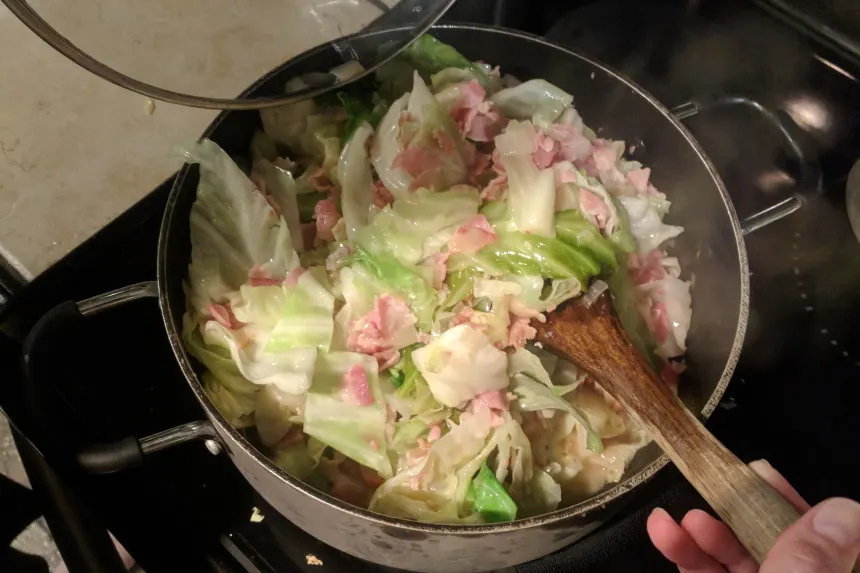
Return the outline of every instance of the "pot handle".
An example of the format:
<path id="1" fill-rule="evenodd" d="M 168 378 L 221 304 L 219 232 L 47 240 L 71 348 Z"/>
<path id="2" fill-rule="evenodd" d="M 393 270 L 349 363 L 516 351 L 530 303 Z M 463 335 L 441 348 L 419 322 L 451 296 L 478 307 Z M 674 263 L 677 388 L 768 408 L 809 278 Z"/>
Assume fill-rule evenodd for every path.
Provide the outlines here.
<path id="1" fill-rule="evenodd" d="M 30 392 L 37 396 L 43 394 L 51 385 L 49 377 L 40 375 L 39 364 L 51 360 L 52 350 L 60 335 L 66 336 L 89 317 L 139 299 L 159 297 L 157 283 L 149 281 L 134 284 L 76 302 L 67 301 L 54 307 L 41 316 L 27 334 L 22 346 L 25 378 Z M 76 463 L 88 473 L 99 474 L 112 473 L 140 465 L 145 455 L 192 440 L 203 439 L 208 450 L 215 455 L 221 452 L 220 439 L 212 423 L 206 420 L 188 423 L 142 438 L 130 437 L 110 443 L 87 446 L 76 455 Z"/>
<path id="2" fill-rule="evenodd" d="M 672 108 L 671 112 L 677 120 L 682 121 L 697 115 L 701 112 L 710 108 L 730 106 L 744 106 L 752 108 L 764 116 L 778 128 L 788 146 L 798 161 L 800 170 L 794 193 L 789 197 L 744 218 L 741 222 L 741 229 L 744 236 L 775 222 L 795 212 L 801 208 L 808 197 L 819 195 L 822 191 L 822 176 L 820 163 L 809 148 L 803 130 L 784 112 L 779 110 L 775 111 L 752 99 L 741 96 L 724 96 L 707 101 L 688 101 Z"/>

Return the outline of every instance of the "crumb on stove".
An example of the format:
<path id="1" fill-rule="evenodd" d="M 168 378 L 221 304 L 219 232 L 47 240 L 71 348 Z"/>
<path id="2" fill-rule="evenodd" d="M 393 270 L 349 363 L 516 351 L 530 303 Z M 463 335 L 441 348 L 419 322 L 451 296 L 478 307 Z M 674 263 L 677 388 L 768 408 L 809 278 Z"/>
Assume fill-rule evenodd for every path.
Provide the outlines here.
<path id="1" fill-rule="evenodd" d="M 252 511 L 252 516 L 251 514 L 250 521 L 253 523 L 258 523 L 264 520 L 264 515 L 260 513 L 259 509 L 255 506 Z"/>
<path id="2" fill-rule="evenodd" d="M 319 566 L 323 565 L 323 562 L 313 554 L 307 554 L 306 557 L 306 562 L 308 565 Z"/>
<path id="3" fill-rule="evenodd" d="M 145 111 L 147 115 L 153 115 L 155 111 L 155 102 L 151 99 L 147 99 L 144 105 Z"/>
<path id="4" fill-rule="evenodd" d="M 533 343 L 535 347 L 543 349 L 543 346 L 541 342 L 537 341 Z"/>

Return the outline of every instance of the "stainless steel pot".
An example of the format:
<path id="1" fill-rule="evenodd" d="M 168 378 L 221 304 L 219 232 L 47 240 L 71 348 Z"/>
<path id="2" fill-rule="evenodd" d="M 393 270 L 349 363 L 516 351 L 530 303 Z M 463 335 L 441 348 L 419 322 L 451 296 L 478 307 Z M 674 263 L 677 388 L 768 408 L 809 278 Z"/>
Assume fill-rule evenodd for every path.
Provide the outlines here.
<path id="1" fill-rule="evenodd" d="M 207 397 L 198 378 L 200 370 L 181 345 L 180 331 L 185 302 L 182 286 L 190 259 L 189 212 L 195 197 L 198 174 L 196 166 L 184 166 L 178 174 L 165 210 L 159 243 L 157 283 L 143 283 L 53 310 L 35 326 L 25 345 L 25 357 L 34 352 L 44 331 L 69 315 L 86 316 L 138 298 L 158 297 L 166 331 L 179 365 L 208 418 L 152 436 L 91 448 L 77 456 L 79 463 L 92 472 L 114 471 L 140 463 L 147 454 L 191 439 L 203 439 L 212 453 L 226 452 L 243 475 L 273 508 L 310 534 L 347 553 L 383 565 L 419 571 L 462 572 L 504 568 L 537 558 L 569 545 L 594 530 L 623 505 L 626 494 L 651 477 L 668 462 L 653 443 L 639 452 L 619 483 L 611 484 L 591 499 L 550 514 L 506 524 L 471 527 L 424 524 L 386 517 L 352 506 L 317 491 L 280 470 L 225 421 Z M 749 304 L 749 277 L 743 235 L 799 209 L 802 201 L 800 193 L 740 222 L 717 172 L 680 120 L 698 112 L 703 105 L 689 103 L 670 111 L 636 85 L 597 62 L 529 35 L 495 28 L 453 25 L 434 28 L 433 35 L 461 50 L 469 59 L 489 61 L 520 78 L 543 77 L 575 95 L 575 105 L 590 126 L 613 138 L 638 143 L 634 157 L 652 168 L 654 185 L 666 191 L 673 203 L 670 220 L 687 228 L 675 250 L 687 276 L 693 278 L 693 316 L 688 345 L 688 369 L 679 388 L 686 405 L 706 419 L 721 398 L 733 372 L 742 345 Z M 232 154 L 246 155 L 251 136 L 260 124 L 258 114 L 251 112 L 222 113 L 204 134 Z M 337 54 L 327 47 L 307 54 L 288 69 L 278 69 L 249 89 L 256 96 L 280 90 L 287 76 L 337 62 Z M 815 163 L 804 162 L 791 120 L 758 108 L 777 124 L 801 163 L 800 187 L 815 189 L 821 180 Z M 707 105 L 756 105 L 753 101 L 726 97 Z"/>

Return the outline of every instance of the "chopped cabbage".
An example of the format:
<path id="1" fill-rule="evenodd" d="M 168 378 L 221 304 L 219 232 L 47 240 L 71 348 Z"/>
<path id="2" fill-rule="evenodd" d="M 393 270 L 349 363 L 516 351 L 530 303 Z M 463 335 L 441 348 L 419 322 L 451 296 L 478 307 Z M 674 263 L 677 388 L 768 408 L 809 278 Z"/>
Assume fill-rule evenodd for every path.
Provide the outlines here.
<path id="1" fill-rule="evenodd" d="M 382 120 L 372 151 L 373 163 L 380 178 L 395 198 L 401 198 L 412 189 L 422 187 L 443 190 L 465 181 L 469 164 L 473 160 L 474 150 L 464 139 L 453 120 L 437 102 L 418 73 L 414 74 L 412 93 L 396 101 Z"/>
<path id="2" fill-rule="evenodd" d="M 508 384 L 506 354 L 492 345 L 486 336 L 468 325 L 463 324 L 447 330 L 429 344 L 412 352 L 412 357 L 419 371 L 427 381 L 435 399 L 445 406 L 457 407 L 479 394 L 489 391 L 505 388 Z"/>
<path id="3" fill-rule="evenodd" d="M 356 252 L 352 256 L 352 260 L 361 267 L 380 284 L 382 289 L 394 292 L 402 296 L 415 314 L 418 320 L 418 325 L 421 330 L 429 331 L 433 322 L 433 315 L 440 302 L 437 297 L 434 289 L 412 269 L 404 265 L 392 256 L 386 253 L 372 254 L 360 248 L 356 248 Z"/>
<path id="4" fill-rule="evenodd" d="M 471 62 L 451 46 L 441 42 L 429 35 L 423 35 L 416 40 L 403 51 L 400 56 L 418 70 L 429 75 L 439 73 L 446 69 L 456 68 L 464 70 L 483 83 L 489 80 L 488 75 L 480 66 Z"/>
<path id="5" fill-rule="evenodd" d="M 291 242 L 294 248 L 298 253 L 302 253 L 304 249 L 301 226 L 299 209 L 296 192 L 296 183 L 291 173 L 264 158 L 259 158 L 254 161 L 252 168 L 252 177 L 258 177 L 264 182 L 265 188 L 264 193 L 270 197 L 277 207 L 279 212 L 284 218 L 290 232 Z"/>
<path id="6" fill-rule="evenodd" d="M 204 390 L 209 398 L 229 424 L 239 429 L 249 427 L 254 424 L 252 415 L 256 406 L 256 397 L 254 393 L 248 394 L 232 390 L 211 372 L 205 372 L 202 379 Z"/>
<path id="7" fill-rule="evenodd" d="M 294 395 L 283 392 L 273 385 L 267 385 L 262 387 L 258 394 L 255 409 L 254 421 L 261 441 L 265 446 L 272 447 L 285 437 L 295 423 L 299 423 L 302 418 L 298 413 L 304 406 L 304 395 Z"/>
<path id="8" fill-rule="evenodd" d="M 631 231 L 636 240 L 640 252 L 645 253 L 652 251 L 666 241 L 678 236 L 683 232 L 683 227 L 667 225 L 662 222 L 661 217 L 648 198 L 640 196 L 629 197 L 619 195 L 618 200 L 627 212 L 630 221 Z"/>
<path id="9" fill-rule="evenodd" d="M 393 476 L 391 464 L 386 454 L 387 445 L 386 434 L 386 410 L 380 386 L 376 360 L 364 354 L 345 352 L 330 352 L 319 354 L 313 384 L 307 394 L 304 410 L 304 432 L 362 465 L 373 469 L 385 478 Z M 363 368 L 373 404 L 357 406 L 344 398 L 343 391 L 344 379 L 355 364 Z"/>
<path id="10" fill-rule="evenodd" d="M 516 374 L 511 377 L 513 391 L 518 397 L 516 407 L 521 411 L 560 410 L 570 415 L 586 432 L 587 438 L 586 449 L 599 453 L 604 449 L 599 436 L 592 428 L 588 419 L 578 408 L 552 391 L 552 386 L 548 387 L 526 374 Z"/>
<path id="11" fill-rule="evenodd" d="M 683 229 L 662 223 L 671 203 L 650 184 L 651 169 L 624 159 L 625 142 L 599 138 L 572 106 L 572 96 L 542 79 L 521 82 L 489 64 L 471 62 L 453 48 L 425 35 L 370 76 L 316 98 L 261 112 L 262 130 L 254 134 L 246 157 L 231 157 L 208 139 L 185 148 L 185 158 L 200 165 L 199 191 L 190 216 L 191 251 L 182 337 L 186 349 L 204 368 L 201 378 L 207 396 L 230 424 L 246 430 L 280 469 L 339 499 L 386 515 L 434 523 L 481 524 L 535 516 L 578 501 L 621 477 L 632 455 L 649 439 L 585 373 L 535 344 L 533 323 L 567 300 L 582 295 L 594 276 L 608 283 L 618 315 L 634 343 L 657 370 L 666 373 L 667 360 L 684 354 L 691 317 L 690 283 L 682 281 L 679 261 L 660 249 Z M 329 74 L 345 80 L 363 69 L 354 61 L 332 70 L 290 78 L 287 93 L 319 85 Z"/>
<path id="12" fill-rule="evenodd" d="M 352 242 L 357 236 L 359 231 L 364 228 L 370 223 L 374 211 L 373 200 L 373 181 L 366 146 L 368 140 L 373 134 L 373 128 L 367 123 L 362 123 L 356 129 L 351 138 L 346 144 L 340 156 L 337 169 L 338 180 L 341 181 L 341 207 L 346 227 L 347 236 Z"/>
<path id="13" fill-rule="evenodd" d="M 480 202 L 478 189 L 461 186 L 447 191 L 435 192 L 425 189 L 420 189 L 400 199 L 377 214 L 372 225 L 364 229 L 355 239 L 358 245 L 372 253 L 388 252 L 405 265 L 414 265 L 439 252 L 448 242 L 458 227 L 477 213 Z"/>
<path id="14" fill-rule="evenodd" d="M 321 282 L 325 281 L 325 271 L 320 267 L 316 267 L 300 275 L 294 286 L 254 286 L 244 285 L 240 288 L 238 297 L 234 297 L 232 308 L 236 317 L 240 322 L 260 327 L 267 327 L 273 329 L 265 345 L 266 352 L 275 352 L 296 348 L 315 347 L 328 351 L 332 341 L 334 322 L 332 315 L 334 307 L 334 296 Z"/>
<path id="15" fill-rule="evenodd" d="M 212 141 L 206 139 L 182 149 L 187 161 L 200 164 L 200 180 L 197 191 L 197 197 L 191 209 L 191 263 L 189 267 L 190 300 L 192 308 L 198 316 L 206 314 L 205 310 L 210 301 L 223 302 L 227 294 L 245 283 L 252 268 L 259 267 L 275 277 L 284 278 L 289 271 L 298 265 L 298 257 L 291 243 L 289 229 L 283 217 L 278 217 L 266 200 L 228 155 Z"/>
<path id="16" fill-rule="evenodd" d="M 532 120 L 534 124 L 543 127 L 551 124 L 560 117 L 565 110 L 572 104 L 573 97 L 554 85 L 542 79 L 533 79 L 512 87 L 501 90 L 492 96 L 492 100 L 498 110 L 506 117 L 522 120 Z"/>
<path id="17" fill-rule="evenodd" d="M 502 134 L 496 137 L 495 143 L 508 178 L 509 191 L 508 198 L 508 208 L 512 217 L 513 229 L 526 233 L 534 233 L 547 237 L 555 237 L 555 228 L 553 220 L 555 200 L 555 176 L 552 169 L 538 169 L 532 159 L 537 147 L 537 134 L 533 126 L 527 122 L 511 121 Z"/>
<path id="18" fill-rule="evenodd" d="M 301 394 L 309 389 L 317 353 L 317 348 L 295 348 L 279 352 L 267 352 L 258 344 L 245 345 L 240 342 L 237 332 L 228 329 L 214 320 L 210 320 L 203 325 L 203 340 L 209 346 L 216 346 L 227 350 L 243 376 L 255 384 L 273 384 L 281 391 L 296 395 Z"/>
<path id="19" fill-rule="evenodd" d="M 466 500 L 471 503 L 475 511 L 479 513 L 486 522 L 493 523 L 515 521 L 517 514 L 517 505 L 487 465 L 484 463 L 472 482 L 467 493 Z"/>

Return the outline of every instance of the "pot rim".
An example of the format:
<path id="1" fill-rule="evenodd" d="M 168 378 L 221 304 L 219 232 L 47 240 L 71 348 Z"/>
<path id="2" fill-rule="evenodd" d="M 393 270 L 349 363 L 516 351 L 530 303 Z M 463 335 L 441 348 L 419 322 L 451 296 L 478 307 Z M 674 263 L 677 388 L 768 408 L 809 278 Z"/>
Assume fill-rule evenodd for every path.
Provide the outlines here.
<path id="1" fill-rule="evenodd" d="M 391 517 L 349 504 L 317 490 L 285 472 L 259 451 L 238 431 L 227 422 L 206 394 L 181 340 L 181 334 L 172 326 L 180 323 L 167 303 L 168 275 L 166 255 L 169 231 L 180 192 L 192 166 L 185 164 L 178 172 L 168 199 L 159 234 L 157 273 L 159 304 L 166 332 L 175 356 L 187 381 L 207 415 L 221 435 L 229 437 L 230 447 L 237 447 L 286 485 L 332 508 L 370 520 L 376 524 L 415 532 L 478 535 L 516 531 L 543 526 L 576 517 L 584 517 L 634 489 L 654 476 L 669 460 L 663 453 L 643 469 L 588 499 L 559 510 L 533 517 L 500 524 L 476 525 L 436 524 Z M 749 271 L 746 250 L 739 220 L 724 184 L 713 164 L 691 133 L 662 103 L 632 80 L 597 61 L 573 50 L 553 44 L 538 36 L 502 27 L 476 24 L 441 24 L 430 29 L 451 29 L 500 34 L 532 41 L 588 63 L 625 84 L 646 100 L 678 130 L 692 147 L 713 179 L 730 220 L 738 253 L 741 289 L 738 322 L 731 350 L 717 385 L 701 411 L 700 418 L 706 421 L 721 399 L 730 381 L 739 357 L 747 325 L 749 309 Z M 222 111 L 200 137 L 209 137 L 225 119 L 230 111 Z M 244 96 L 270 80 L 281 68 L 277 68 L 255 82 L 244 92 Z"/>

